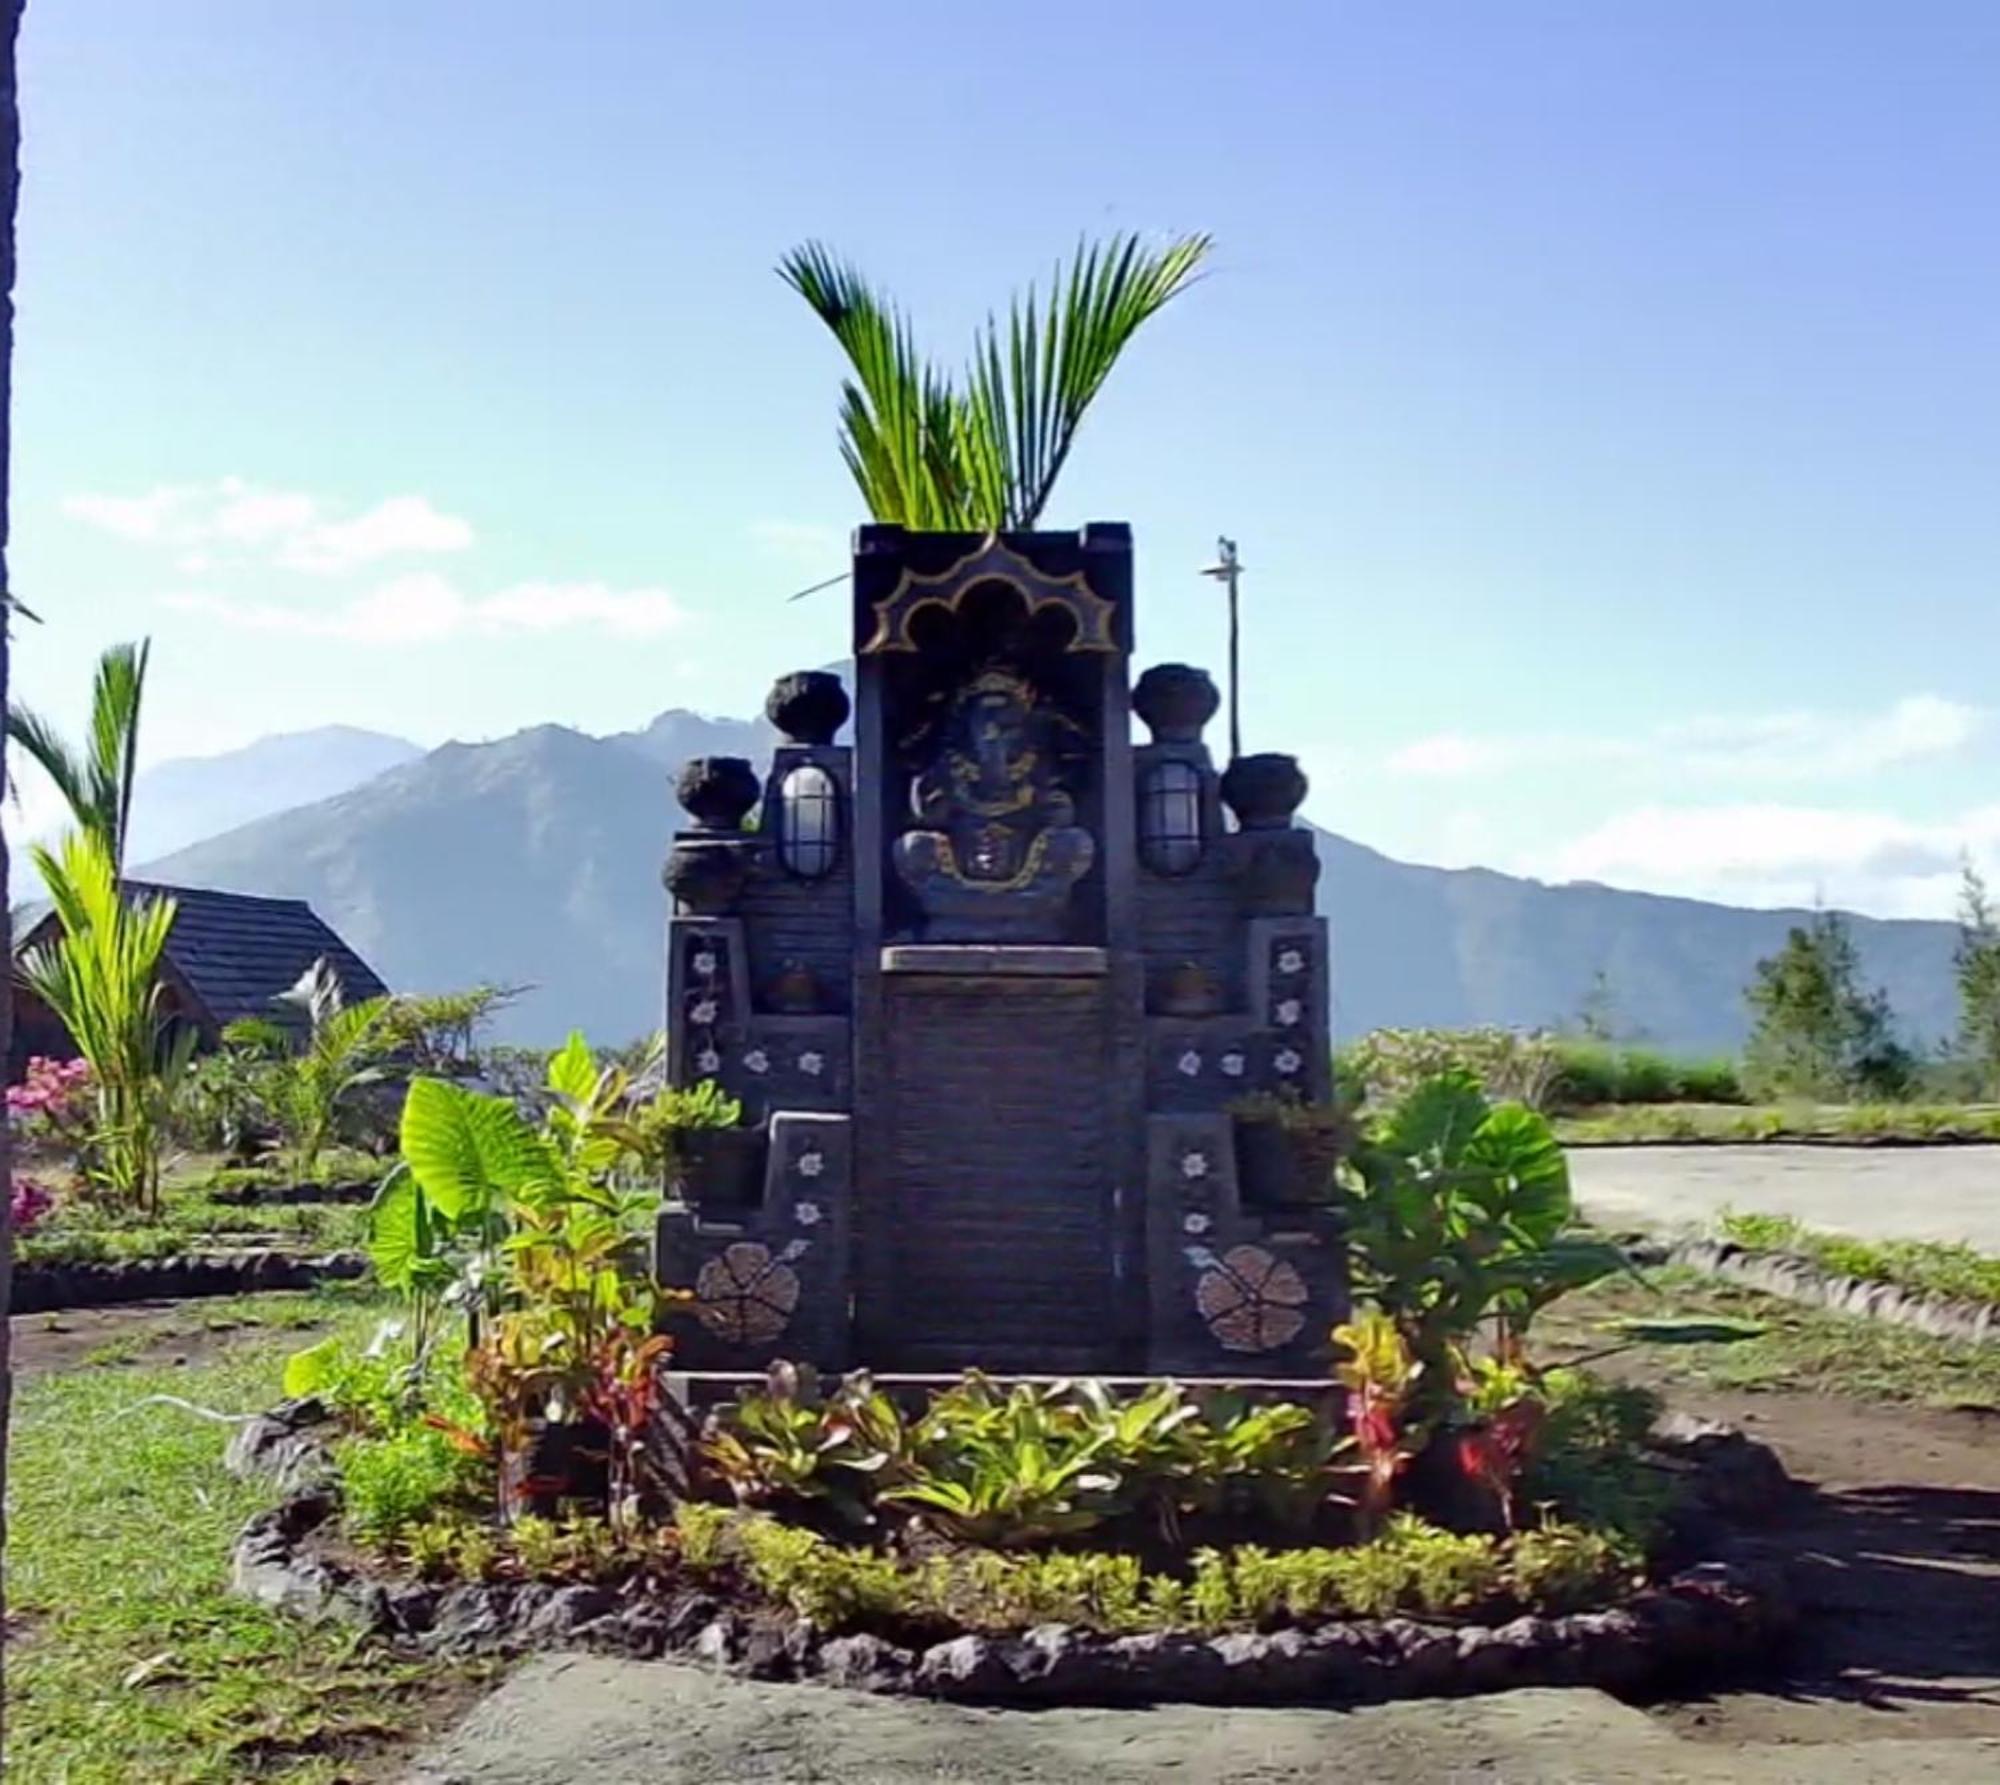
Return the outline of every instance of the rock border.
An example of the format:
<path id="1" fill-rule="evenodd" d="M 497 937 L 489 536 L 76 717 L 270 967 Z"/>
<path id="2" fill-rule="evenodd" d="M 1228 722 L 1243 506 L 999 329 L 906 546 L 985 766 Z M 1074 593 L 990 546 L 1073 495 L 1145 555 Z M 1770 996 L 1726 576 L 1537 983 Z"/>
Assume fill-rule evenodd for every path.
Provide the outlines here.
<path id="1" fill-rule="evenodd" d="M 260 1249 L 243 1251 L 194 1253 L 147 1259 L 18 1265 L 13 1280 L 11 1311 L 20 1315 L 116 1305 L 156 1299 L 173 1300 L 312 1288 L 324 1282 L 357 1279 L 365 1275 L 369 1262 L 363 1253 L 339 1252 L 312 1255 Z"/>
<path id="2" fill-rule="evenodd" d="M 208 1200 L 224 1206 L 255 1207 L 306 1205 L 357 1205 L 372 1202 L 380 1187 L 378 1180 L 344 1180 L 324 1183 L 310 1182 L 267 1184 L 251 1183 L 226 1186 L 209 1191 Z"/>
<path id="3" fill-rule="evenodd" d="M 1785 1299 L 1917 1330 L 1939 1338 L 1975 1345 L 2000 1344 L 2000 1305 L 1906 1289 L 1893 1284 L 1825 1271 L 1802 1255 L 1749 1248 L 1725 1240 L 1693 1239 L 1632 1247 L 1633 1262 L 1643 1265 L 1680 1265 Z"/>
<path id="4" fill-rule="evenodd" d="M 312 1401 L 290 1403 L 239 1428 L 226 1459 L 235 1472 L 276 1477 L 291 1497 L 248 1522 L 232 1551 L 232 1590 L 293 1616 L 337 1621 L 422 1653 L 454 1657 L 573 1646 L 649 1659 L 675 1655 L 755 1680 L 811 1681 L 849 1689 L 991 1706 L 1340 1705 L 1475 1694 L 1535 1686 L 1586 1686 L 1638 1698 L 1680 1683 L 1753 1672 L 1767 1666 L 1796 1621 L 1781 1573 L 1722 1560 L 1694 1565 L 1608 1609 L 1477 1627 L 1390 1617 L 1271 1632 L 1104 1634 L 1051 1624 L 1004 1637 L 969 1633 L 916 1649 L 867 1634 L 832 1635 L 774 1608 L 737 1608 L 700 1589 L 537 1583 L 435 1583 L 370 1577 L 317 1540 L 339 1513 L 333 1462 L 317 1428 L 325 1410 Z M 1666 1440 L 1705 1475 L 1712 1451 L 1750 1460 L 1786 1479 L 1774 1456 L 1740 1434 L 1698 1423 Z"/>

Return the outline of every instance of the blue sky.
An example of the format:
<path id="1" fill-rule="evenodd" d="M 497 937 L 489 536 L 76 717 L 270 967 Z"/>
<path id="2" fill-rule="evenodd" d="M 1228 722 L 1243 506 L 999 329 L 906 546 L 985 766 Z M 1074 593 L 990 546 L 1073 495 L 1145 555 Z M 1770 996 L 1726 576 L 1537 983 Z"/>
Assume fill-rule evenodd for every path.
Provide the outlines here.
<path id="1" fill-rule="evenodd" d="M 153 634 L 149 755 L 186 755 L 335 719 L 442 742 L 551 719 L 608 732 L 672 704 L 747 713 L 775 673 L 843 653 L 841 597 L 785 605 L 788 590 L 837 569 L 859 509 L 833 449 L 836 352 L 770 266 L 797 239 L 824 236 L 897 290 L 941 351 L 1085 230 L 1210 230 L 1215 273 L 1141 337 L 1092 419 L 1048 520 L 1129 519 L 1140 543 L 1140 660 L 1221 658 L 1216 589 L 1193 574 L 1226 530 L 1245 553 L 1247 740 L 1304 757 L 1319 821 L 1400 856 L 1766 902 L 1824 897 L 1887 913 L 1947 911 L 1960 847 L 2000 868 L 2000 739 L 1990 713 L 2000 642 L 2000 11 L 1981 3 L 1344 4 L 680 5 L 343 0 L 62 0 L 27 12 L 13 583 L 47 623 L 20 633 L 18 691 L 70 717 L 103 642 Z"/>

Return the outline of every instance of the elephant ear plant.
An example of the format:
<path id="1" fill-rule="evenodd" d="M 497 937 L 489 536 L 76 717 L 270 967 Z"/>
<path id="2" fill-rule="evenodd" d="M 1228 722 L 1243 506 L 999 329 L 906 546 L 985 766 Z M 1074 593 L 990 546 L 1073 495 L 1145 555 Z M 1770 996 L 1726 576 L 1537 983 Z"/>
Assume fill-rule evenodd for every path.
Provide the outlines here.
<path id="1" fill-rule="evenodd" d="M 485 1411 L 486 1431 L 453 1427 L 461 1446 L 490 1456 L 498 1467 L 504 1512 L 575 1493 L 605 1472 L 614 1516 L 630 1512 L 640 1496 L 645 1432 L 667 1341 L 654 1330 L 672 1296 L 651 1277 L 644 1230 L 658 1192 L 625 1180 L 642 1143 L 628 1109 L 629 1076 L 617 1066 L 601 1067 L 579 1034 L 548 1062 L 548 1115 L 536 1127 L 510 1102 L 435 1078 L 412 1081 L 401 1120 L 402 1158 L 371 1210 L 371 1250 L 380 1280 L 410 1297 L 417 1330 L 413 1347 L 419 1371 L 435 1346 L 445 1309 L 463 1310 L 471 1339 L 464 1370 Z"/>
<path id="2" fill-rule="evenodd" d="M 1417 1398 L 1434 1401 L 1468 1373 L 1463 1351 L 1484 1328 L 1499 1360 L 1515 1361 L 1535 1314 L 1555 1298 L 1628 1266 L 1617 1248 L 1570 1233 L 1574 1210 L 1565 1158 L 1546 1118 L 1518 1103 L 1489 1104 L 1471 1073 L 1454 1071 L 1426 1080 L 1370 1126 L 1347 1164 L 1349 1229 L 1356 1289 L 1393 1321 L 1423 1375 Z"/>

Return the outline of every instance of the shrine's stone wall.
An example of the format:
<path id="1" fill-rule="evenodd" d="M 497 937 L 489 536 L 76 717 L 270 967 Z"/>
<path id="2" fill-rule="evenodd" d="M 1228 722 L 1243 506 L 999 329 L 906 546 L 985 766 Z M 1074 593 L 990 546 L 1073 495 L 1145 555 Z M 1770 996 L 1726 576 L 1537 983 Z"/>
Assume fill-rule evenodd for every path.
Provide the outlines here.
<path id="1" fill-rule="evenodd" d="M 660 1232 L 661 1269 L 697 1290 L 690 1368 L 751 1367 L 778 1355 L 915 1370 L 1175 1371 L 1203 1376 L 1321 1371 L 1347 1296 L 1338 1225 L 1324 1206 L 1271 1199 L 1289 1179 L 1247 1166 L 1245 1112 L 1323 1102 L 1330 1090 L 1327 926 L 1312 913 L 1317 864 L 1310 835 L 1291 822 L 1306 785 L 1290 757 L 1245 757 L 1219 775 L 1200 736 L 1218 702 L 1205 674 L 1170 665 L 1131 683 L 1132 545 L 1124 528 L 981 539 L 869 527 L 857 539 L 855 744 L 834 745 L 848 697 L 823 674 L 785 678 L 767 709 L 787 739 L 762 780 L 729 758 L 689 765 L 681 797 L 696 821 L 669 858 L 669 1068 L 678 1084 L 713 1079 L 743 1102 L 746 1130 L 708 1138 Z M 1153 740 L 1133 745 L 1135 707 Z"/>

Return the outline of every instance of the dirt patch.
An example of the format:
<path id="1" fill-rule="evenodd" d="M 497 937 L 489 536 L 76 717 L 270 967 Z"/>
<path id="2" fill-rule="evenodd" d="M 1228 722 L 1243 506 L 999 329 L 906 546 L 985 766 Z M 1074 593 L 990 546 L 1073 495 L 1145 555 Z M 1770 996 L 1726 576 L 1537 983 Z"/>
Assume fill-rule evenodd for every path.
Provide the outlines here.
<path id="1" fill-rule="evenodd" d="M 1721 1742 L 1827 1742 L 1939 1738 L 2000 1740 L 2000 1415 L 1875 1405 L 1826 1395 L 1709 1391 L 1676 1387 L 1673 1406 L 1736 1425 L 1774 1447 L 1792 1474 L 1816 1489 L 1755 1540 L 1753 1549 L 1787 1561 L 1803 1615 L 1782 1690 L 1725 1693 L 1654 1712 L 1689 1738 Z M 1644 1362 L 1617 1358 L 1604 1367 L 1644 1380 Z"/>
<path id="2" fill-rule="evenodd" d="M 193 1366 L 216 1356 L 245 1332 L 258 1329 L 262 1323 L 253 1318 L 240 1318 L 199 1302 L 155 1300 L 114 1306 L 14 1316 L 10 1322 L 10 1363 L 16 1378 L 76 1369 L 146 1366 Z M 267 1298 L 275 1306 L 288 1306 L 303 1298 L 280 1292 Z M 315 1329 L 303 1325 L 296 1329 L 303 1335 Z"/>

